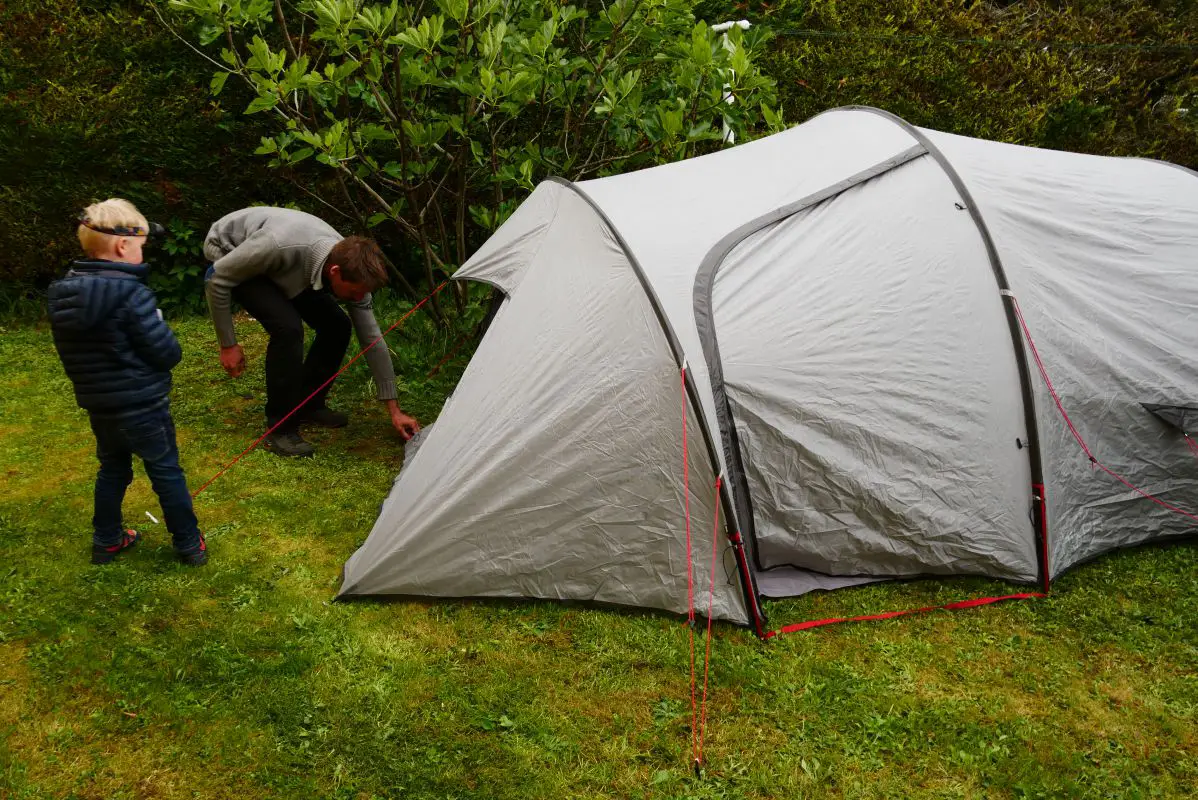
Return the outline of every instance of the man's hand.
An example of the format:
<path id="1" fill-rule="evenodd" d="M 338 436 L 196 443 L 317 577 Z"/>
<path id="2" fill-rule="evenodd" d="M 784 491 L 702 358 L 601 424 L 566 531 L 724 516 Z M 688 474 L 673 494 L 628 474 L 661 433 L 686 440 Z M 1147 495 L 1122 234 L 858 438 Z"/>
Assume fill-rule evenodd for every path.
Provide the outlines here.
<path id="1" fill-rule="evenodd" d="M 246 361 L 243 349 L 238 343 L 230 347 L 222 347 L 220 351 L 220 361 L 223 368 L 231 377 L 236 378 L 240 376 L 244 371 L 246 365 Z"/>
<path id="2" fill-rule="evenodd" d="M 420 429 L 420 425 L 415 419 L 401 411 L 396 400 L 387 400 L 386 402 L 392 425 L 405 441 L 410 440 Z"/>

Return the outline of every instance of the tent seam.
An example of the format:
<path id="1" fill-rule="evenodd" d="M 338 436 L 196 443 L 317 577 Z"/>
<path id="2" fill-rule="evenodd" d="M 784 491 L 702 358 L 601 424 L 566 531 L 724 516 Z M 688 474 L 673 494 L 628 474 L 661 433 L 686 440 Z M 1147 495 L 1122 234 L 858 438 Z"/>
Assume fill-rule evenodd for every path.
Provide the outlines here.
<path id="1" fill-rule="evenodd" d="M 764 570 L 758 554 L 751 498 L 747 483 L 747 475 L 740 457 L 740 443 L 724 385 L 722 363 L 714 321 L 712 298 L 716 274 L 730 253 L 750 236 L 799 213 L 836 197 L 851 189 L 927 154 L 925 146 L 916 145 L 791 203 L 783 205 L 740 226 L 726 235 L 709 250 L 697 271 L 693 293 L 696 326 L 704 351 L 717 417 L 721 423 L 720 429 L 734 498 L 744 503 L 743 515 L 737 508 L 737 525 L 748 532 L 757 571 Z"/>

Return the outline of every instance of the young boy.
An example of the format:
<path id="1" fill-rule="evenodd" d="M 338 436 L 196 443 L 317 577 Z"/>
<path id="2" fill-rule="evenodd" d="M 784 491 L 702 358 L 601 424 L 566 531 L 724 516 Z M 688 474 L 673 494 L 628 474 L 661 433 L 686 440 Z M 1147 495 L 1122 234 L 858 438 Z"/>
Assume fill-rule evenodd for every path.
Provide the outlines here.
<path id="1" fill-rule="evenodd" d="M 100 467 L 95 483 L 92 564 L 107 564 L 139 541 L 139 533 L 123 528 L 121 508 L 126 489 L 132 480 L 132 455 L 141 458 L 162 507 L 178 558 L 185 564 L 199 566 L 207 562 L 206 544 L 198 526 L 185 477 L 179 464 L 175 430 L 169 407 L 170 371 L 181 359 L 180 345 L 158 310 L 154 293 L 143 283 L 149 269 L 142 261 L 142 249 L 150 230 L 148 222 L 130 202 L 113 198 L 86 208 L 76 232 L 87 258 L 73 263 L 67 273 L 48 288 L 48 304 L 54 342 L 80 406 L 89 412 Z"/>

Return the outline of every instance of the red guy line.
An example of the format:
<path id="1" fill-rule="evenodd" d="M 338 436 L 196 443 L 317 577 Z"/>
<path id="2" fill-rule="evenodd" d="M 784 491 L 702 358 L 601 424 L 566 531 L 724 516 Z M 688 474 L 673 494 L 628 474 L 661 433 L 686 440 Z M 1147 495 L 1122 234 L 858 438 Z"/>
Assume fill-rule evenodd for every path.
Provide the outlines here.
<path id="1" fill-rule="evenodd" d="M 689 496 L 689 467 L 687 433 L 686 363 L 680 368 L 681 384 L 682 446 L 683 471 L 688 591 L 688 628 L 690 659 L 690 689 L 692 708 L 691 736 L 692 744 L 692 756 L 697 752 L 697 724 L 698 715 L 696 699 L 696 686 L 694 640 L 694 606 L 691 519 Z"/>
<path id="2" fill-rule="evenodd" d="M 330 384 L 368 351 L 384 339 L 386 335 L 400 325 L 447 285 L 449 281 L 445 281 L 394 323 L 377 338 L 365 347 L 336 373 L 323 383 L 297 406 L 245 449 L 235 458 L 223 467 L 203 485 L 192 493 L 193 499 L 197 496 L 245 456 L 259 445 L 264 439 L 296 413 L 313 397 Z"/>
<path id="3" fill-rule="evenodd" d="M 714 587 L 716 580 L 716 569 L 717 547 L 719 536 L 720 491 L 722 480 L 722 475 L 717 477 L 715 488 L 715 499 L 714 503 L 715 513 L 712 539 L 713 543 L 712 550 L 707 619 L 707 633 L 701 711 L 701 718 L 696 761 L 702 763 L 702 750 L 706 726 L 706 712 L 710 658 L 712 638 L 712 624 L 714 613 Z"/>
<path id="4" fill-rule="evenodd" d="M 1018 302 L 1014 295 L 1009 295 L 1029 346 L 1044 381 L 1061 415 L 1075 439 L 1093 464 L 1125 486 L 1143 497 L 1165 508 L 1192 520 L 1198 523 L 1198 515 L 1177 507 L 1134 485 L 1130 481 L 1101 462 L 1095 457 L 1073 424 L 1044 366 Z"/>

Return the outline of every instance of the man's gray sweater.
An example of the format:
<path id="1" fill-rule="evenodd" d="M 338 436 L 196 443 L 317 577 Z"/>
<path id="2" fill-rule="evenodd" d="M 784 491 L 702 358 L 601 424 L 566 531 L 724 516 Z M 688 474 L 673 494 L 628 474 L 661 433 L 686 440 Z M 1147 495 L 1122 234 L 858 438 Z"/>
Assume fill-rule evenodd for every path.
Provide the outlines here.
<path id="1" fill-rule="evenodd" d="M 231 292 L 238 284 L 262 274 L 272 280 L 289 300 L 307 289 L 322 289 L 322 271 L 331 249 L 343 237 L 323 220 L 298 210 L 269 207 L 252 207 L 233 212 L 219 219 L 211 226 L 203 246 L 204 256 L 213 262 L 214 274 L 207 287 L 207 298 L 220 346 L 229 347 L 237 343 L 231 312 Z M 378 400 L 389 400 L 397 397 L 394 370 L 387 347 L 382 342 L 365 355 L 378 389 Z M 382 335 L 374 315 L 371 295 L 367 294 L 361 301 L 345 303 L 359 342 L 364 347 Z"/>

